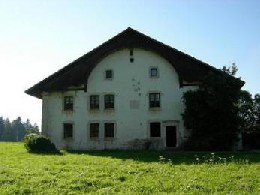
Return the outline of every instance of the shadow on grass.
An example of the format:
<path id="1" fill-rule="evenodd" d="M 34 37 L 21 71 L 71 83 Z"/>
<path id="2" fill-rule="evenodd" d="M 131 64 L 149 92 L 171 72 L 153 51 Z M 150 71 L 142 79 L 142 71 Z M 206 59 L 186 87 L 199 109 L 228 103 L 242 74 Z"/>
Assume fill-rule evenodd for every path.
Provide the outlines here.
<path id="1" fill-rule="evenodd" d="M 83 154 L 92 156 L 105 157 L 124 160 L 130 160 L 142 162 L 160 162 L 160 159 L 164 158 L 166 163 L 170 158 L 171 164 L 177 165 L 184 164 L 188 165 L 192 165 L 197 163 L 196 158 L 201 158 L 199 159 L 207 158 L 212 152 L 195 152 L 173 151 L 151 151 L 129 150 L 104 150 L 102 151 L 66 151 L 67 153 L 74 154 Z M 247 161 L 250 163 L 260 163 L 260 152 L 217 152 L 213 154 L 217 157 L 226 158 L 228 159 L 232 158 L 234 162 L 242 162 Z"/>
<path id="2" fill-rule="evenodd" d="M 31 154 L 42 155 L 49 155 L 60 156 L 64 155 L 64 153 L 58 150 L 56 151 L 29 151 L 27 152 Z"/>

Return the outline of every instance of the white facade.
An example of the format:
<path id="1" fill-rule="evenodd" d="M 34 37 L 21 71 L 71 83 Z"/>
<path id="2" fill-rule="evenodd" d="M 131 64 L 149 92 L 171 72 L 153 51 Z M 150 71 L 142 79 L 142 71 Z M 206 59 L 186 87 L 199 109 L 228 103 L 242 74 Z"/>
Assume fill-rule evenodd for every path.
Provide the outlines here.
<path id="1" fill-rule="evenodd" d="M 183 113 L 183 106 L 182 96 L 184 92 L 195 87 L 180 87 L 178 74 L 170 63 L 156 53 L 145 50 L 138 49 L 134 49 L 131 55 L 129 49 L 124 49 L 115 52 L 102 59 L 95 67 L 88 78 L 87 83 L 87 93 L 82 90 L 76 90 L 72 88 L 66 92 L 44 93 L 42 97 L 43 103 L 43 115 L 42 128 L 43 134 L 48 135 L 58 148 L 63 149 L 85 150 L 87 149 L 144 148 L 146 144 L 155 149 L 165 149 L 169 144 L 172 135 L 169 131 L 176 131 L 176 143 L 173 147 L 178 147 L 184 140 L 186 135 L 181 114 Z M 160 93 L 160 108 L 149 108 L 149 93 Z M 114 94 L 114 109 L 104 109 L 104 94 Z M 110 138 L 105 137 L 104 129 L 105 123 L 114 123 L 114 137 Z M 73 96 L 73 111 L 64 111 L 64 96 Z M 99 110 L 91 110 L 89 96 L 92 95 L 99 95 Z M 156 137 L 151 137 L 150 123 L 156 122 L 160 124 L 160 135 Z M 99 130 L 98 137 L 90 138 L 90 123 L 99 123 Z M 72 138 L 64 138 L 64 123 L 71 123 L 73 128 Z M 152 78 L 150 74 L 151 68 L 157 68 L 159 76 Z M 113 79 L 105 79 L 105 70 L 112 70 Z M 133 57 L 133 63 L 129 60 Z"/>

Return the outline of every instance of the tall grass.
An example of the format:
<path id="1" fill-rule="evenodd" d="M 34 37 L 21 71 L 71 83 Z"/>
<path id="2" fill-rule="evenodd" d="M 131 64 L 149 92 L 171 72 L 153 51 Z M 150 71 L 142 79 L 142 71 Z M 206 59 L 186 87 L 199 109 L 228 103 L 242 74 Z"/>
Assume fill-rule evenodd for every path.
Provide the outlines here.
<path id="1" fill-rule="evenodd" d="M 27 152 L 21 143 L 0 143 L 0 194 L 84 194 L 88 193 L 99 194 L 113 194 L 117 193 L 134 194 L 156 194 L 161 193 L 184 194 L 260 194 L 260 153 L 214 153 L 214 161 L 211 153 L 204 153 L 171 152 L 145 151 L 99 151 L 77 152 L 63 152 L 63 155 L 32 154 Z M 217 158 L 226 158 L 226 162 L 218 162 Z M 232 156 L 232 160 L 227 159 Z"/>

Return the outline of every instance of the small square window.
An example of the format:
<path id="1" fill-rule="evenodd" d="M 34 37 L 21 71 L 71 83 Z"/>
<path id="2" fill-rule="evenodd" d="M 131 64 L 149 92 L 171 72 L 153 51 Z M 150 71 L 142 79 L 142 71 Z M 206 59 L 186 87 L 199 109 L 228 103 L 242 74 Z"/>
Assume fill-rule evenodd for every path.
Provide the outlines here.
<path id="1" fill-rule="evenodd" d="M 99 123 L 90 123 L 90 138 L 98 138 L 99 136 Z"/>
<path id="2" fill-rule="evenodd" d="M 160 128 L 160 123 L 158 122 L 152 122 L 154 123 L 150 123 L 150 137 L 160 137 L 161 136 L 160 133 L 161 135 Z"/>
<path id="3" fill-rule="evenodd" d="M 158 78 L 159 76 L 158 68 L 154 67 L 152 68 L 150 68 L 150 77 L 153 78 Z"/>
<path id="4" fill-rule="evenodd" d="M 160 108 L 160 93 L 149 93 L 149 107 L 152 108 Z"/>
<path id="5" fill-rule="evenodd" d="M 98 110 L 99 108 L 99 95 L 91 95 L 90 98 L 90 110 Z"/>
<path id="6" fill-rule="evenodd" d="M 71 123 L 64 123 L 63 126 L 63 137 L 64 139 L 68 138 L 72 138 L 73 136 L 73 124 Z"/>
<path id="7" fill-rule="evenodd" d="M 110 70 L 106 70 L 105 73 L 105 79 L 113 79 L 113 72 L 110 68 Z"/>
<path id="8" fill-rule="evenodd" d="M 114 95 L 110 94 L 109 95 L 105 95 L 104 97 L 105 109 L 114 109 Z"/>
<path id="9" fill-rule="evenodd" d="M 105 123 L 105 138 L 114 138 L 114 133 L 115 127 L 114 123 Z"/>
<path id="10" fill-rule="evenodd" d="M 73 109 L 73 96 L 64 96 L 64 111 L 72 111 Z"/>

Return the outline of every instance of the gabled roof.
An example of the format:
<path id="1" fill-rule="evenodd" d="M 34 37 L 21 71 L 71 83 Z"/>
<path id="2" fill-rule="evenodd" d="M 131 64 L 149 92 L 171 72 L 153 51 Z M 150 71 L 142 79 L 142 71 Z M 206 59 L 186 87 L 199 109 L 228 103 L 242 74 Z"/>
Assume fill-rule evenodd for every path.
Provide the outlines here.
<path id="1" fill-rule="evenodd" d="M 127 28 L 127 29 L 110 39 L 91 51 L 74 61 L 66 66 L 30 88 L 25 91 L 28 94 L 36 97 L 41 98 L 42 92 L 59 91 L 65 90 L 71 86 L 81 86 L 82 84 L 86 84 L 88 78 L 91 72 L 98 63 L 105 57 L 111 53 L 124 48 L 138 48 L 155 52 L 167 60 L 175 69 L 179 76 L 180 85 L 182 85 L 183 81 L 190 82 L 194 82 L 201 81 L 204 77 L 209 71 L 218 72 L 217 69 L 197 59 L 160 42 L 135 30 L 131 28 Z"/>

